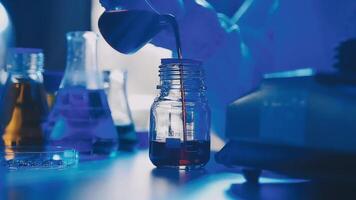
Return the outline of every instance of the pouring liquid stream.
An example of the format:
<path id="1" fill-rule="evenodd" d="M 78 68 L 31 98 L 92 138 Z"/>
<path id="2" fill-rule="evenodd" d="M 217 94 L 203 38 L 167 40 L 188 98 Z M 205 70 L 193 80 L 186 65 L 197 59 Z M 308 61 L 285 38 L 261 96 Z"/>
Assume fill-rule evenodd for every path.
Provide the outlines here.
<path id="1" fill-rule="evenodd" d="M 180 64 L 179 67 L 180 87 L 181 98 L 182 106 L 182 111 L 183 139 L 183 145 L 187 140 L 187 133 L 186 118 L 187 120 L 186 113 L 186 109 L 185 92 L 184 88 L 183 71 L 183 65 Z M 171 25 L 175 38 L 176 48 L 178 59 L 180 60 L 183 58 L 181 44 L 179 30 L 179 28 L 174 16 L 170 15 L 165 15 L 167 22 Z"/>
<path id="2" fill-rule="evenodd" d="M 178 59 L 182 60 L 182 51 L 179 30 L 178 23 L 173 15 L 165 14 L 161 15 L 161 14 L 143 10 L 114 10 L 112 11 L 104 12 L 99 20 L 99 29 L 105 39 L 113 48 L 122 53 L 128 54 L 133 53 L 139 50 L 161 31 L 169 27 L 171 27 L 174 34 Z M 177 65 L 179 66 L 180 88 L 182 108 L 183 144 L 187 141 L 187 131 L 186 102 L 184 80 L 184 67 L 181 62 Z M 120 26 L 112 26 L 112 24 L 120 24 Z M 129 29 L 130 34 L 127 33 Z"/>

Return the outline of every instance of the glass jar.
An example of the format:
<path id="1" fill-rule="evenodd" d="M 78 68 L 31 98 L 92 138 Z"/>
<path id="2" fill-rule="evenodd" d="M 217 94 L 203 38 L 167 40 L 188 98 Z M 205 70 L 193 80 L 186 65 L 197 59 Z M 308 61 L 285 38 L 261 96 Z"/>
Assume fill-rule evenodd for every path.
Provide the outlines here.
<path id="1" fill-rule="evenodd" d="M 47 139 L 42 129 L 42 124 L 46 119 L 48 112 L 48 105 L 46 100 L 46 96 L 43 84 L 43 76 L 42 76 L 44 57 L 42 50 L 38 49 L 15 48 L 10 50 L 7 62 L 7 70 L 9 74 L 2 95 L 0 107 L 0 119 L 1 125 L 2 143 L 7 147 L 39 145 L 40 146 L 44 145 Z"/>
<path id="2" fill-rule="evenodd" d="M 201 62 L 187 59 L 162 59 L 159 72 L 160 80 L 160 84 L 156 87 L 161 90 L 159 95 L 155 100 L 151 108 L 150 121 L 150 143 L 149 152 L 150 158 L 153 164 L 158 167 L 172 167 L 182 169 L 192 169 L 202 167 L 209 161 L 210 153 L 210 111 L 206 96 L 206 87 L 204 81 L 204 74 Z"/>

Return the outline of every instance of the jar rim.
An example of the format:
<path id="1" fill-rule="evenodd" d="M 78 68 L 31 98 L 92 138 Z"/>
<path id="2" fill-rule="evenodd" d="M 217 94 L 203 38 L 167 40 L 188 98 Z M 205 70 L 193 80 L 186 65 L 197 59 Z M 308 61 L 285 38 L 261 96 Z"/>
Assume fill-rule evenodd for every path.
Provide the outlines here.
<path id="1" fill-rule="evenodd" d="M 198 60 L 191 59 L 187 59 L 171 58 L 163 58 L 165 59 L 161 59 L 161 63 L 162 65 L 177 64 L 181 64 L 185 65 L 183 64 L 196 65 L 202 65 L 202 62 Z"/>

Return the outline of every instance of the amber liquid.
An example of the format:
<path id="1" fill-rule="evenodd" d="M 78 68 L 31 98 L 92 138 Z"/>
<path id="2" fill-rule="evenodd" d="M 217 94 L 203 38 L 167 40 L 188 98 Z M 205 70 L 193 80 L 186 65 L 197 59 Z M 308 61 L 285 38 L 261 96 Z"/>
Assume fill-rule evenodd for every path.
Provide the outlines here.
<path id="1" fill-rule="evenodd" d="M 48 111 L 48 107 L 45 93 L 43 85 L 30 80 L 19 83 L 11 83 L 7 85 L 4 91 L 1 105 L 0 106 L 0 114 L 2 138 L 3 144 L 7 146 L 19 146 L 42 145 L 45 143 L 45 136 L 42 130 L 41 125 L 47 117 Z"/>
<path id="2" fill-rule="evenodd" d="M 193 141 L 189 141 L 181 142 L 175 145 L 171 145 L 165 142 L 151 141 L 150 144 L 150 158 L 153 164 L 158 167 L 173 167 L 186 169 L 186 168 L 190 169 L 197 168 L 204 166 L 209 160 L 210 156 L 210 141 L 203 141 L 195 140 Z"/>

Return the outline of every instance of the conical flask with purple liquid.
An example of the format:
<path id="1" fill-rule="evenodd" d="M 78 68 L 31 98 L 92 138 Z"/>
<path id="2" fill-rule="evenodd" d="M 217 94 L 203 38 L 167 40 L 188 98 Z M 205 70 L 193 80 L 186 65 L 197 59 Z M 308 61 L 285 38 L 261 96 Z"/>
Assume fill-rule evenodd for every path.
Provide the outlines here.
<path id="1" fill-rule="evenodd" d="M 93 32 L 69 32 L 67 35 L 67 64 L 64 76 L 57 94 L 56 100 L 45 126 L 46 130 L 49 134 L 49 138 L 52 145 L 56 145 L 75 148 L 82 154 L 89 154 L 110 155 L 116 151 L 118 146 L 118 138 L 112 118 L 106 95 L 104 89 L 103 80 L 97 65 L 96 45 L 98 36 Z"/>

